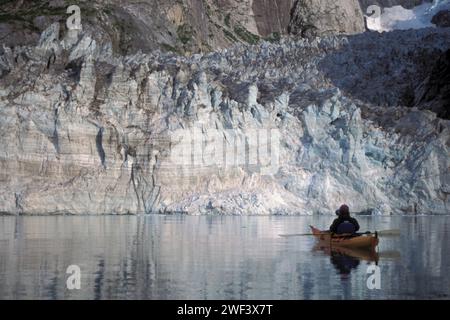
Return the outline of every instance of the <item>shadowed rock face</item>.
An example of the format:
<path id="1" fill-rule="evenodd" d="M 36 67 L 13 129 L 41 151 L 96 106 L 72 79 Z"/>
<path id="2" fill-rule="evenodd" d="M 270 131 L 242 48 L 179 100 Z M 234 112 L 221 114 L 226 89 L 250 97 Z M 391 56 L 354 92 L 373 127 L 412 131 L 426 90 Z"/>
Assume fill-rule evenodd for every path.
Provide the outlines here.
<path id="1" fill-rule="evenodd" d="M 336 1 L 320 0 L 297 0 L 292 12 L 289 28 L 291 34 L 304 36 L 307 37 L 320 35 L 339 34 L 351 34 L 365 32 L 364 19 L 359 4 L 357 0 L 340 0 Z"/>
<path id="2" fill-rule="evenodd" d="M 430 111 L 423 111 L 398 104 L 399 74 L 408 72 L 403 81 L 424 81 L 428 71 L 422 66 L 424 57 L 435 60 L 450 47 L 450 30 L 432 29 L 308 39 L 283 39 L 278 43 L 264 42 L 255 46 L 238 45 L 230 49 L 188 57 L 156 52 L 123 56 L 113 55 L 111 46 L 99 44 L 86 32 L 72 39 L 67 33 L 61 41 L 60 25 L 54 24 L 44 32 L 36 46 L 4 48 L 0 56 L 0 211 L 15 214 L 67 213 L 82 214 L 173 212 L 227 214 L 293 214 L 332 213 L 341 202 L 348 203 L 353 211 L 370 211 L 382 213 L 447 213 L 450 206 L 449 153 L 450 123 Z M 257 164 L 231 162 L 227 165 L 220 161 L 220 144 L 230 154 L 237 143 L 256 130 L 276 130 L 280 133 L 277 163 L 268 152 L 268 140 L 260 139 L 262 146 L 249 139 L 245 150 L 261 151 Z M 191 132 L 187 129 L 196 129 L 204 139 L 204 149 L 192 149 L 192 143 L 182 139 Z M 178 151 L 187 149 L 193 153 L 189 163 L 179 163 Z M 356 97 L 351 84 L 358 84 L 365 94 Z M 222 138 L 218 148 L 211 138 L 215 134 Z M 267 163 L 275 165 L 272 172 L 263 171 Z M 378 104 L 381 91 L 388 105 Z"/>
<path id="3" fill-rule="evenodd" d="M 439 27 L 450 27 L 450 10 L 441 10 L 434 16 L 433 17 L 431 21 L 434 24 Z"/>
<path id="4" fill-rule="evenodd" d="M 253 4 L 252 7 L 255 18 L 256 24 L 258 29 L 258 33 L 263 36 L 268 36 L 276 32 L 280 34 L 287 34 L 290 18 L 291 10 L 296 0 L 253 0 Z"/>

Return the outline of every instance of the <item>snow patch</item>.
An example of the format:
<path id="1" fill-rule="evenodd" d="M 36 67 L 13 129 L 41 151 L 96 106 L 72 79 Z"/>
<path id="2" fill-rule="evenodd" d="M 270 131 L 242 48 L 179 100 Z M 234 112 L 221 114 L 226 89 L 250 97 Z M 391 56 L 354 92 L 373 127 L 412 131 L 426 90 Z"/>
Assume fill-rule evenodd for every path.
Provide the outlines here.
<path id="1" fill-rule="evenodd" d="M 450 10 L 450 0 L 435 0 L 431 3 L 425 3 L 414 8 L 410 9 L 406 9 L 401 6 L 395 6 L 388 8 L 383 8 L 380 13 L 369 6 L 368 13 L 372 15 L 366 17 L 368 29 L 375 31 L 382 32 L 396 30 L 418 29 L 436 26 L 430 22 L 434 15 L 441 10 Z"/>

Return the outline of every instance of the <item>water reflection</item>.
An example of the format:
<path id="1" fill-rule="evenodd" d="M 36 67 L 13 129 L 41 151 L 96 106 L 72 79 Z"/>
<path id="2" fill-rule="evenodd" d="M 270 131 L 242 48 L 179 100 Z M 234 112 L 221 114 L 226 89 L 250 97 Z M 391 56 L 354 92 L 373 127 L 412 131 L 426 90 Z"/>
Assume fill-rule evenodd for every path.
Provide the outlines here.
<path id="1" fill-rule="evenodd" d="M 381 240 L 379 246 L 380 258 L 353 251 L 328 252 L 322 248 L 312 250 L 317 242 L 311 237 L 282 238 L 277 235 L 308 232 L 310 224 L 322 227 L 329 225 L 330 217 L 221 217 L 153 216 L 58 216 L 54 217 L 0 217 L 0 299 L 369 299 L 392 298 L 447 298 L 450 293 L 450 270 L 449 245 L 450 217 L 399 218 L 395 217 L 360 217 L 360 224 L 364 230 L 402 229 L 402 237 Z M 382 290 L 368 290 L 366 286 L 367 275 L 365 264 L 378 263 L 382 272 Z M 67 266 L 77 264 L 82 271 L 81 290 L 66 289 Z M 386 252 L 393 256 L 399 251 L 403 254 L 399 257 L 386 259 L 381 253 Z"/>
<path id="2" fill-rule="evenodd" d="M 375 250 L 371 250 L 343 248 L 334 247 L 326 246 L 318 243 L 314 246 L 313 251 L 319 251 L 329 256 L 331 264 L 335 267 L 336 270 L 340 275 L 345 276 L 349 275 L 351 271 L 357 269 L 361 261 L 373 262 L 378 265 L 379 258 L 379 254 Z"/>

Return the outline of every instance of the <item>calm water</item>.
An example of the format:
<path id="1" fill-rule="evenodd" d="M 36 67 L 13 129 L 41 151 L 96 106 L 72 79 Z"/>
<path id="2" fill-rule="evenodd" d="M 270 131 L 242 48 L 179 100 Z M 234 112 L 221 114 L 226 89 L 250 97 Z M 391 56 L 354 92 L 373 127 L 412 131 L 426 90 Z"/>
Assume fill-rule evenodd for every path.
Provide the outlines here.
<path id="1" fill-rule="evenodd" d="M 0 299 L 376 299 L 387 298 L 418 299 L 450 299 L 450 217 L 359 217 L 362 229 L 367 230 L 401 228 L 401 237 L 382 238 L 379 247 L 381 290 L 369 290 L 366 285 L 368 266 L 375 264 L 376 258 L 352 253 L 353 257 L 319 250 L 311 237 L 282 238 L 277 234 L 307 232 L 310 224 L 326 228 L 331 222 L 332 217 L 266 217 L 112 216 L 59 216 L 55 217 L 0 217 Z M 66 289 L 67 267 L 74 264 L 81 268 L 81 290 Z"/>

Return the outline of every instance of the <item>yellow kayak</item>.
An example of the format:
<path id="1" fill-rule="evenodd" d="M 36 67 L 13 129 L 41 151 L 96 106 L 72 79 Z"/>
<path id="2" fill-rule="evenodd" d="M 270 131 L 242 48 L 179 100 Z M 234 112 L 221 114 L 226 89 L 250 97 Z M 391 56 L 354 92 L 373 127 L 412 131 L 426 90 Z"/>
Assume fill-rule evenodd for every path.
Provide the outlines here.
<path id="1" fill-rule="evenodd" d="M 322 231 L 312 226 L 310 226 L 313 234 L 320 242 L 321 245 L 326 245 L 332 247 L 358 248 L 361 249 L 369 249 L 374 250 L 377 245 L 378 245 L 379 241 L 377 234 L 369 234 L 353 236 L 343 235 L 338 235 L 332 234 L 328 231 Z"/>

